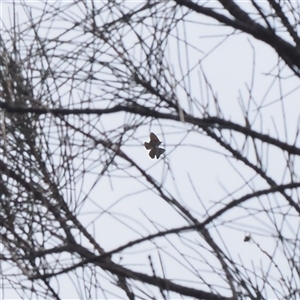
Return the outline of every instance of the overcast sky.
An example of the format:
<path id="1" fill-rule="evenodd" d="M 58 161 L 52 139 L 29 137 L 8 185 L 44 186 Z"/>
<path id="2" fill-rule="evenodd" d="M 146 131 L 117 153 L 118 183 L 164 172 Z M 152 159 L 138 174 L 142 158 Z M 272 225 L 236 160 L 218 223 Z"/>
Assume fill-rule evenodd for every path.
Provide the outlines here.
<path id="1" fill-rule="evenodd" d="M 298 81 L 290 76 L 291 72 L 287 69 L 281 73 L 288 77 L 280 82 L 276 79 L 278 58 L 274 50 L 249 36 L 233 33 L 232 29 L 219 26 L 211 19 L 191 13 L 187 18 L 191 22 L 185 22 L 185 28 L 180 23 L 169 38 L 165 56 L 179 81 L 187 71 L 192 69 L 185 82 L 191 93 L 190 97 L 203 105 L 208 102 L 211 115 L 217 114 L 213 104 L 213 94 L 218 99 L 224 118 L 244 126 L 245 122 L 240 102 L 247 106 L 251 96 L 249 120 L 253 129 L 292 144 L 295 140 L 299 119 L 299 96 Z M 199 130 L 183 122 L 145 120 L 144 124 L 128 135 L 122 150 L 161 184 L 163 189 L 169 193 L 188 209 L 201 221 L 209 214 L 213 214 L 231 200 L 256 190 L 267 188 L 266 182 L 231 156 L 214 141 Z M 148 189 L 149 185 L 135 169 L 115 169 L 112 176 L 100 176 L 104 166 L 95 160 L 101 160 L 100 151 L 91 143 L 89 152 L 82 154 L 78 148 L 78 174 L 84 169 L 89 171 L 77 180 L 72 192 L 63 191 L 66 198 L 78 201 L 80 213 L 79 218 L 107 252 L 130 241 L 164 229 L 187 225 L 186 221 L 154 192 Z M 163 276 L 158 251 L 159 247 L 167 275 L 184 285 L 206 288 L 197 282 L 192 270 L 199 271 L 206 281 L 214 284 L 218 281 L 222 293 L 225 285 L 218 274 L 212 272 L 205 260 L 214 266 L 220 266 L 215 257 L 209 254 L 199 234 L 192 232 L 185 234 L 185 244 L 174 235 L 128 249 L 121 255 L 113 255 L 113 260 L 141 272 L 150 273 L 147 256 L 151 254 L 158 276 Z M 266 212 L 273 201 L 284 201 L 279 197 L 254 199 L 240 209 L 236 208 L 220 218 L 218 223 L 210 224 L 211 234 L 219 246 L 235 261 L 259 274 L 261 268 L 268 269 L 269 261 L 265 255 L 253 242 L 245 243 L 244 238 L 249 232 L 265 252 L 273 253 L 276 241 L 271 238 L 275 231 L 272 219 L 267 218 L 265 213 L 259 213 L 264 206 Z M 286 159 L 281 152 L 271 147 L 267 149 L 261 146 L 264 164 L 268 167 L 267 173 L 278 183 L 291 181 L 285 172 Z M 58 14 L 57 20 L 47 21 L 45 28 L 41 27 L 39 34 L 45 33 L 45 38 L 56 37 L 62 28 L 71 27 L 71 19 L 80 20 L 83 15 L 79 8 L 74 5 Z M 102 117 L 90 117 L 95 128 L 82 127 L 96 135 L 98 130 L 119 130 L 133 121 L 126 114 L 119 113 Z M 60 294 L 63 299 L 81 298 L 81 273 L 77 279 L 64 275 L 59 278 Z M 159 160 L 152 160 L 143 145 L 148 139 L 151 131 L 157 135 L 166 151 Z M 180 106 L 197 117 L 201 116 L 201 111 L 190 110 L 188 98 L 183 88 L 178 85 L 175 89 Z M 2 19 L 6 29 L 11 28 L 12 4 L 3 2 L 1 6 Z M 288 224 L 283 226 L 282 233 L 294 239 L 300 220 L 290 217 Z M 73 103 L 80 103 L 86 96 L 79 85 L 72 93 Z M 69 102 L 69 87 L 67 83 L 60 87 L 62 105 Z M 279 250 L 275 256 L 280 262 L 282 256 L 281 272 L 288 277 L 289 268 Z M 18 23 L 26 22 L 28 17 L 21 6 L 17 6 Z M 71 32 L 63 39 L 70 39 L 74 36 L 83 43 L 91 37 Z M 129 47 L 137 42 L 136 36 L 129 33 L 123 42 Z M 5 289 L 4 298 L 19 298 L 13 290 Z M 141 57 L 137 46 L 130 50 L 138 63 Z M 53 147 L 59 144 L 59 138 L 56 130 L 53 126 Z M 253 146 L 245 150 L 246 155 L 255 161 Z M 102 88 L 94 84 L 92 93 L 101 96 Z M 242 136 L 235 135 L 235 142 L 241 146 L 245 141 Z M 127 2 L 123 4 L 128 7 L 141 6 L 139 2 Z M 203 73 L 213 89 L 213 93 L 207 90 Z M 279 282 L 280 274 L 273 269 L 274 282 Z M 40 2 L 28 2 L 27 6 L 42 7 Z M 93 107 L 99 108 L 107 102 L 95 101 Z M 179 37 L 195 47 L 185 47 L 185 43 L 177 41 Z M 269 299 L 276 296 L 267 288 Z M 41 12 L 33 8 L 32 14 L 36 16 Z M 108 280 L 97 278 L 109 287 Z M 182 260 L 182 254 L 190 257 L 188 261 Z M 279 95 L 287 95 L 282 103 Z M 115 297 L 123 297 L 117 289 Z M 59 171 L 62 181 L 68 181 Z M 278 226 L 283 223 L 278 214 Z M 246 0 L 242 7 L 251 6 Z M 60 164 L 59 158 L 54 156 L 54 161 Z M 59 59 L 53 59 L 52 64 L 58 63 Z M 98 59 L 106 60 L 105 54 Z M 103 21 L 110 17 L 102 15 Z M 47 30 L 50 23 L 53 29 Z M 3 271 L 8 272 L 2 264 Z M 297 160 L 294 165 L 300 166 Z M 28 34 L 28 44 L 31 38 Z M 98 74 L 102 79 L 104 74 Z"/>

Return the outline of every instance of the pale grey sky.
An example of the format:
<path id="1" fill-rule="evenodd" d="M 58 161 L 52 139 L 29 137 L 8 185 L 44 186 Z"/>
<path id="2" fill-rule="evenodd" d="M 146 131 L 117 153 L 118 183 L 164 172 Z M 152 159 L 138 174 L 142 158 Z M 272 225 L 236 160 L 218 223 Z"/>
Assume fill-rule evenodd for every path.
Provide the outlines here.
<path id="1" fill-rule="evenodd" d="M 204 24 L 185 23 L 185 31 L 180 24 L 173 34 L 187 40 L 198 50 L 189 49 L 187 54 L 184 42 L 178 43 L 176 38 L 169 37 L 166 57 L 178 81 L 187 70 L 194 68 L 185 84 L 191 87 L 191 97 L 202 104 L 209 103 L 209 110 L 212 115 L 216 114 L 212 95 L 205 87 L 202 69 L 216 94 L 225 119 L 244 125 L 244 120 L 239 101 L 247 103 L 250 96 L 247 88 L 251 86 L 252 72 L 254 77 L 251 106 L 249 118 L 254 129 L 287 142 L 293 145 L 298 124 L 299 112 L 299 99 L 298 80 L 291 78 L 279 82 L 274 78 L 276 74 L 277 54 L 268 46 L 244 34 L 234 34 L 217 47 L 212 53 L 204 57 L 224 39 L 222 35 L 234 33 L 232 29 L 217 25 L 210 19 L 192 13 L 187 19 Z M 201 221 L 209 214 L 216 212 L 232 199 L 237 198 L 252 191 L 267 188 L 266 182 L 257 176 L 240 162 L 221 153 L 229 154 L 199 129 L 185 123 L 149 120 L 129 136 L 122 150 L 162 185 L 163 189 L 174 197 Z M 66 198 L 81 201 L 89 194 L 80 208 L 80 220 L 107 252 L 130 241 L 160 230 L 187 225 L 186 221 L 158 196 L 148 189 L 149 185 L 135 169 L 113 170 L 114 178 L 99 175 L 103 169 L 103 164 L 93 162 L 101 153 L 92 143 L 90 152 L 77 156 L 78 165 L 91 170 L 75 184 L 73 193 L 65 193 Z M 184 234 L 185 244 L 174 235 L 128 249 L 122 255 L 121 264 L 141 272 L 149 273 L 148 255 L 152 256 L 157 275 L 163 276 L 157 249 L 159 247 L 167 275 L 183 285 L 200 287 L 205 290 L 196 275 L 197 270 L 207 282 L 219 285 L 222 292 L 225 284 L 208 266 L 205 260 L 214 266 L 220 267 L 215 257 L 209 254 L 203 241 L 196 232 Z M 218 223 L 210 224 L 211 234 L 220 247 L 235 261 L 259 274 L 261 268 L 268 269 L 269 263 L 265 253 L 252 242 L 244 243 L 243 239 L 249 232 L 264 251 L 273 253 L 275 240 L 271 237 L 275 233 L 272 218 L 258 212 L 264 205 L 267 212 L 271 203 L 283 201 L 279 196 L 275 199 L 263 197 L 259 200 L 250 200 L 248 212 L 237 208 L 223 215 Z M 262 159 L 268 167 L 267 173 L 278 183 L 291 181 L 286 173 L 286 157 L 277 149 L 263 145 L 260 149 L 264 154 Z M 82 274 L 78 272 L 78 277 L 62 275 L 57 283 L 62 299 L 84 298 Z M 116 130 L 132 121 L 129 116 L 119 112 L 113 116 L 93 117 L 94 129 L 86 127 L 81 128 L 97 135 L 97 130 Z M 65 16 L 66 20 L 58 18 L 52 23 L 48 20 L 45 27 L 54 26 L 50 31 L 41 27 L 40 35 L 55 37 L 60 29 L 71 26 L 68 20 L 79 20 L 84 16 L 78 7 L 70 5 L 70 9 L 60 12 L 60 16 Z M 151 130 L 162 140 L 166 153 L 160 160 L 151 160 L 142 144 L 148 140 Z M 81 89 L 85 85 L 75 87 L 70 96 L 68 82 L 60 86 L 60 95 L 53 95 L 54 100 L 59 98 L 64 105 L 72 97 L 77 104 L 86 96 Z M 2 2 L 1 12 L 3 23 L 8 29 L 11 25 L 12 4 Z M 290 217 L 289 226 L 283 224 L 282 233 L 292 237 L 298 229 L 300 219 Z M 185 110 L 189 111 L 187 96 L 183 88 L 177 85 L 176 90 L 179 103 Z M 280 272 L 289 277 L 289 267 L 279 250 L 275 256 L 280 265 Z M 108 290 L 113 290 L 106 275 L 93 276 L 86 271 L 91 280 L 99 280 Z M 79 36 L 78 32 L 71 32 L 63 39 L 75 39 L 82 43 L 90 39 L 89 34 Z M 137 41 L 133 34 L 128 34 L 123 42 L 127 45 L 134 45 Z M 19 298 L 12 289 L 6 288 L 3 293 L 5 298 Z M 21 6 L 17 6 L 19 22 L 24 22 L 27 17 Z M 107 96 L 101 89 L 108 88 L 94 84 L 92 93 Z M 244 154 L 255 162 L 254 149 L 246 147 Z M 270 272 L 279 288 L 280 273 L 275 269 Z M 139 59 L 138 46 L 130 50 L 138 63 Z M 123 6 L 140 6 L 139 2 L 127 1 Z M 28 2 L 26 6 L 42 7 L 41 2 Z M 237 134 L 235 143 L 243 145 L 244 139 Z M 295 89 L 293 93 L 285 97 L 284 104 L 280 101 L 280 91 L 284 96 Z M 270 299 L 277 297 L 270 288 L 266 287 Z M 101 298 L 101 291 L 92 290 L 93 296 Z M 97 100 L 92 107 L 100 108 L 104 103 Z M 202 202 L 198 198 L 190 182 L 190 177 Z M 108 55 L 99 56 L 99 60 L 110 59 Z M 121 256 L 115 255 L 112 260 L 119 262 Z M 34 17 L 42 12 L 32 9 Z M 278 226 L 284 223 L 278 214 Z M 124 296 L 116 288 L 116 297 Z M 98 78 L 105 78 L 108 74 L 100 73 Z M 286 67 L 285 76 L 292 73 Z M 201 112 L 194 110 L 194 114 L 199 117 Z M 54 59 L 51 63 L 55 65 L 60 60 Z M 182 255 L 189 257 L 189 261 L 183 260 Z M 233 197 L 224 198 L 229 192 Z M 298 157 L 294 165 L 299 166 Z M 6 271 L 4 262 L 1 270 Z M 170 298 L 177 296 L 170 292 Z M 244 1 L 243 6 L 251 5 Z M 100 16 L 105 20 L 109 16 Z M 60 140 L 53 134 L 53 139 Z"/>

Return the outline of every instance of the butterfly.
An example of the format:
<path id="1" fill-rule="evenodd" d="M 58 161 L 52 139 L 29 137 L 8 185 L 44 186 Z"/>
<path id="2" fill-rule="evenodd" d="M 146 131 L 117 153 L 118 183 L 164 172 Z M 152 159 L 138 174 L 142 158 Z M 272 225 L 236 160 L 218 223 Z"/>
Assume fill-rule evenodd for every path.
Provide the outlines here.
<path id="1" fill-rule="evenodd" d="M 159 148 L 159 145 L 162 143 L 158 138 L 152 131 L 150 134 L 150 140 L 149 142 L 145 142 L 144 145 L 147 150 L 150 150 L 149 155 L 153 160 L 156 155 L 157 160 L 165 151 L 165 149 L 161 148 Z"/>

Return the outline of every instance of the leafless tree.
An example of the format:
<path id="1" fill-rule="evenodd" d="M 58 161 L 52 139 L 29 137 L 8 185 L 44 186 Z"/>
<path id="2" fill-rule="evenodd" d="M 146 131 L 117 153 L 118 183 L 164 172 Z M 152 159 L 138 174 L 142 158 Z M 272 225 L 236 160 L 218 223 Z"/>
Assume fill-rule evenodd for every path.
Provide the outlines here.
<path id="1" fill-rule="evenodd" d="M 182 0 L 129 2 L 125 1 L 55 1 L 29 2 L 24 0 L 3 4 L 0 59 L 1 99 L 0 219 L 1 229 L 1 285 L 3 298 L 8 298 L 12 290 L 23 299 L 65 299 L 70 295 L 83 299 L 125 298 L 132 299 L 186 298 L 203 299 L 299 299 L 300 282 L 299 117 L 300 38 L 299 34 L 300 6 L 298 1 L 278 0 L 240 2 L 231 0 L 205 1 Z M 245 45 L 251 50 L 237 69 L 246 71 L 246 63 L 251 65 L 248 83 L 236 88 L 233 82 L 228 91 L 234 89 L 237 99 L 226 99 L 213 79 L 218 76 L 221 81 L 234 72 L 215 61 L 229 59 L 221 50 L 224 43 L 237 53 Z M 229 188 L 223 180 L 210 183 L 210 190 L 223 189 L 223 196 L 203 196 L 203 178 L 213 171 L 217 179 L 221 170 L 215 163 L 205 169 L 196 166 L 207 151 L 215 159 L 226 162 L 233 186 Z M 152 129 L 165 143 L 166 153 L 158 160 L 150 160 L 144 145 Z M 275 57 L 274 64 L 263 72 L 257 72 L 259 56 Z M 262 85 L 259 78 L 265 78 L 269 82 L 263 95 L 254 91 Z M 183 163 L 190 159 L 198 170 L 186 170 Z M 144 204 L 152 207 L 154 212 L 144 209 Z M 160 220 L 154 218 L 155 214 L 165 216 Z"/>

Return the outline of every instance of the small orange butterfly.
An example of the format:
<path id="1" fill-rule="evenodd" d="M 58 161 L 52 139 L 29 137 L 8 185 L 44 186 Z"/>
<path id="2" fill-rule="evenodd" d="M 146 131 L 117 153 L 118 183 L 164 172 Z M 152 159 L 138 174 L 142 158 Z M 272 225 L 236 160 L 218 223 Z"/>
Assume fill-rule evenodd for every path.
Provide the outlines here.
<path id="1" fill-rule="evenodd" d="M 150 139 L 149 143 L 147 142 L 144 143 L 145 148 L 148 150 L 150 150 L 149 155 L 152 159 L 156 156 L 157 160 L 165 151 L 165 149 L 161 148 L 159 148 L 159 145 L 162 143 L 158 138 L 152 131 L 150 134 Z"/>

